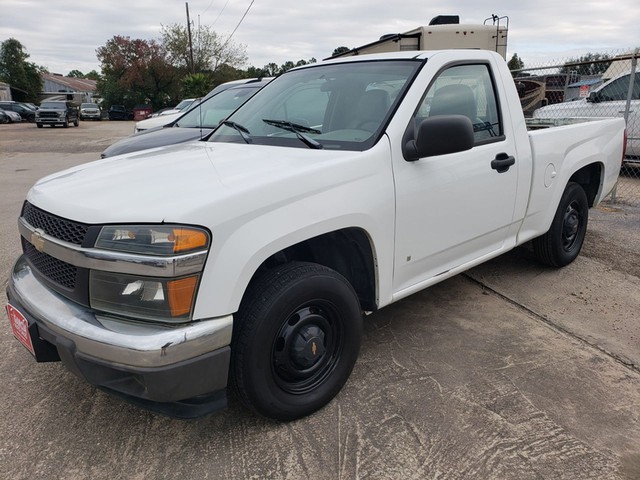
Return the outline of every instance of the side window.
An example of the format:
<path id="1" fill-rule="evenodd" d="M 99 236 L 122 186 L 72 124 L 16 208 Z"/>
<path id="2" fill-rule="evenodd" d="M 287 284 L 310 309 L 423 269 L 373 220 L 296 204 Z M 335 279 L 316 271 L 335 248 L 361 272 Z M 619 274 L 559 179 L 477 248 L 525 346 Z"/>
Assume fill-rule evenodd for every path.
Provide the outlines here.
<path id="1" fill-rule="evenodd" d="M 615 80 L 600 91 L 599 94 L 601 101 L 625 101 L 627 97 L 630 79 L 630 75 L 626 75 Z M 640 74 L 636 74 L 632 94 L 632 99 L 636 100 L 640 99 Z"/>
<path id="2" fill-rule="evenodd" d="M 503 129 L 498 110 L 496 95 L 488 65 L 483 64 L 476 65 L 465 65 L 452 67 L 443 71 L 430 86 L 415 116 L 416 126 L 425 118 L 441 115 L 463 115 L 468 117 L 473 125 L 476 144 L 494 139 L 503 135 Z"/>

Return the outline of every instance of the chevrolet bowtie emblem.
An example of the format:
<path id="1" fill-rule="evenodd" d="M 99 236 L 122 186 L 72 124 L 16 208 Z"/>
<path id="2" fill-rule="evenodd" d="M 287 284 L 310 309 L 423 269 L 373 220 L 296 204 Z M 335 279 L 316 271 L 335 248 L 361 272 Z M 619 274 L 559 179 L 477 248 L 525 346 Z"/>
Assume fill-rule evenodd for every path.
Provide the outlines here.
<path id="1" fill-rule="evenodd" d="M 42 252 L 43 252 L 45 243 L 44 236 L 45 232 L 41 229 L 37 229 L 33 232 L 32 232 L 30 241 L 33 246 L 35 247 L 37 251 Z"/>

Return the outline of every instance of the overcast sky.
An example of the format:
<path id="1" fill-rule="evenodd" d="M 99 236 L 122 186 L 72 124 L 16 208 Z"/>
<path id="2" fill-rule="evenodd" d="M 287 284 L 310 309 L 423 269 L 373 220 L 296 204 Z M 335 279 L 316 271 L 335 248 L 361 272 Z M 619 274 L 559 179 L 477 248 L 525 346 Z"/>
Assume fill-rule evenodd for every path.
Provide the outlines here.
<path id="1" fill-rule="evenodd" d="M 404 32 L 428 23 L 431 18 L 440 14 L 459 14 L 462 23 L 479 24 L 492 14 L 509 16 L 508 59 L 515 52 L 530 66 L 592 52 L 640 48 L 640 0 L 593 1 L 587 0 L 538 0 L 526 2 L 488 0 L 481 2 L 474 0 L 399 0 L 322 0 L 313 2 L 301 0 L 255 0 L 233 37 L 235 42 L 246 46 L 248 65 L 260 67 L 270 62 L 281 63 L 314 57 L 319 60 L 328 57 L 337 46 L 357 47 L 376 40 L 383 34 Z M 92 69 L 101 70 L 94 51 L 115 35 L 146 39 L 159 39 L 161 25 L 186 21 L 185 1 L 181 0 L 49 0 L 0 0 L 0 42 L 13 37 L 25 46 L 32 62 L 46 67 L 52 72 L 65 74 L 74 68 L 86 73 Z M 192 22 L 211 26 L 225 38 L 233 32 L 252 0 L 190 0 L 189 6 Z"/>

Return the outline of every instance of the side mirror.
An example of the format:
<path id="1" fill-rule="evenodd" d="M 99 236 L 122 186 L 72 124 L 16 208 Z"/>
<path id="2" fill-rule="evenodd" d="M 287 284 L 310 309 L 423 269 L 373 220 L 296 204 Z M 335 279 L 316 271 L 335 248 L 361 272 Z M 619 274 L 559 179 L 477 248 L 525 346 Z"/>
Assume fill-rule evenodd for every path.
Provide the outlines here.
<path id="1" fill-rule="evenodd" d="M 474 145 L 475 141 L 472 123 L 468 117 L 461 115 L 440 115 L 424 119 L 418 127 L 416 137 L 405 142 L 403 149 L 403 155 L 406 161 L 415 161 L 422 158 L 460 152 L 471 149 Z"/>
<path id="2" fill-rule="evenodd" d="M 587 98 L 587 101 L 593 103 L 599 103 L 601 100 L 600 96 L 598 92 L 594 91 L 589 94 Z"/>

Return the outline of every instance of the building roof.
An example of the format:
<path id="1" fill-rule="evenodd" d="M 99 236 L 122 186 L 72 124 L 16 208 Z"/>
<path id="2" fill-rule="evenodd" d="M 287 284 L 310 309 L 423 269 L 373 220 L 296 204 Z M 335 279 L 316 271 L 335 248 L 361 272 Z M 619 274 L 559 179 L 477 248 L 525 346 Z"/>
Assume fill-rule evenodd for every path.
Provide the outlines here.
<path id="1" fill-rule="evenodd" d="M 70 91 L 77 92 L 95 92 L 97 88 L 95 80 L 70 77 L 66 77 L 58 74 L 52 74 L 46 73 L 42 75 L 43 82 L 52 82 L 61 86 L 59 90 L 63 88 Z"/>

